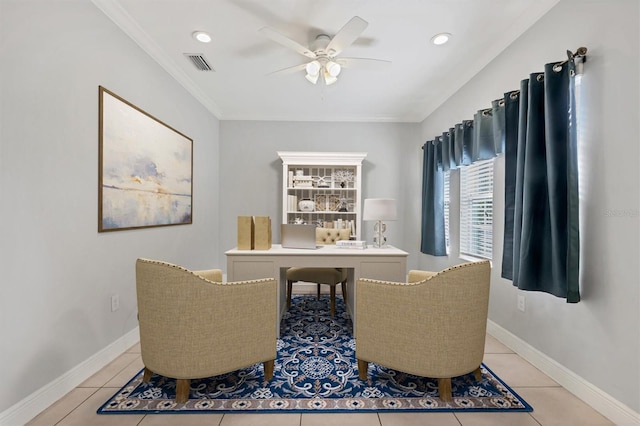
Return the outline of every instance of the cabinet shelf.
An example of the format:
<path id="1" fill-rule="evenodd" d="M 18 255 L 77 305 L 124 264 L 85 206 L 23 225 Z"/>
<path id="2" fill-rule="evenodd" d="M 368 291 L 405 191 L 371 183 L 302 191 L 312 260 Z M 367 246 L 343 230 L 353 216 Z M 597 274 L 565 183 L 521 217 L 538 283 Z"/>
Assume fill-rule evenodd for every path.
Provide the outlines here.
<path id="1" fill-rule="evenodd" d="M 348 212 L 326 211 L 287 211 L 288 214 L 315 214 L 336 215 L 356 215 L 356 212 Z"/>
<path id="2" fill-rule="evenodd" d="M 357 191 L 357 189 L 355 188 L 343 188 L 339 187 L 335 188 L 315 187 L 288 187 L 285 189 L 290 190 L 301 190 L 322 191 L 335 191 L 339 192 L 348 191 Z"/>
<path id="3" fill-rule="evenodd" d="M 282 206 L 282 223 L 292 223 L 301 220 L 306 223 L 311 223 L 323 226 L 340 226 L 351 230 L 353 239 L 360 240 L 361 216 L 361 177 L 362 163 L 367 154 L 356 152 L 277 152 L 283 163 Z M 297 211 L 298 202 L 304 199 L 309 199 L 317 202 L 320 198 L 320 209 L 312 211 Z M 339 203 L 348 207 L 348 212 L 334 210 Z M 327 182 L 329 186 L 315 186 L 319 183 Z M 344 188 L 339 185 L 342 181 L 346 184 Z M 299 182 L 306 186 L 294 186 Z"/>

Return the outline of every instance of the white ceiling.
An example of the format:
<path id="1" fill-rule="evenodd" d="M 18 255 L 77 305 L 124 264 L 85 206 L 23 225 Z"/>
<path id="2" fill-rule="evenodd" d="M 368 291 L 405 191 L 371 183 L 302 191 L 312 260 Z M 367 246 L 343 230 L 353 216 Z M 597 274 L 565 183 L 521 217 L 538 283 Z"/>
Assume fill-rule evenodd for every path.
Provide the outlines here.
<path id="1" fill-rule="evenodd" d="M 352 121 L 420 122 L 560 0 L 161 0 L 151 1 L 129 0 L 92 0 L 95 4 L 215 115 L 224 120 Z M 320 32 L 332 36 L 356 14 L 369 23 L 359 39 L 340 56 L 392 60 L 392 66 L 382 71 L 355 67 L 343 69 L 336 84 L 327 87 L 321 82 L 314 86 L 304 78 L 304 72 L 284 75 L 266 75 L 271 72 L 307 62 L 307 58 L 265 37 L 257 30 L 267 26 L 307 46 Z M 202 53 L 216 72 L 198 71 L 184 53 Z M 436 46 L 430 43 L 431 36 L 441 32 L 450 32 L 453 38 L 446 45 Z M 214 38 L 210 44 L 196 42 L 190 34 L 197 30 L 207 31 Z"/>

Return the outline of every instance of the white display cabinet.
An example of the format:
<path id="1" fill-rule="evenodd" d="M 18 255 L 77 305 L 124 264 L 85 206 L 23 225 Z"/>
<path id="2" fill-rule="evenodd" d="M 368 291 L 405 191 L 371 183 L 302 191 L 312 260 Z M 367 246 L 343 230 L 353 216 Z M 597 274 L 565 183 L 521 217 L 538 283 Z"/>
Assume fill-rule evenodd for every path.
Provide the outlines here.
<path id="1" fill-rule="evenodd" d="M 282 223 L 299 223 L 314 224 L 325 227 L 343 228 L 351 230 L 351 239 L 360 240 L 361 230 L 361 214 L 362 206 L 361 197 L 362 163 L 367 154 L 360 152 L 277 152 L 283 163 Z"/>

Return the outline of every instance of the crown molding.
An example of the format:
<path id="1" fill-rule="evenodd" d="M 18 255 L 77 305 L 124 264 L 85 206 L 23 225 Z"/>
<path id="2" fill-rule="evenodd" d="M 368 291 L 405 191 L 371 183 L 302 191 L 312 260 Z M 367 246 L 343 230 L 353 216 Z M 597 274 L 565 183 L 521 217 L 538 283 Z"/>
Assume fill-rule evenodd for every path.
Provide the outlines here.
<path id="1" fill-rule="evenodd" d="M 125 33 L 180 84 L 197 100 L 218 119 L 221 119 L 223 114 L 219 106 L 210 98 L 202 93 L 202 92 L 188 75 L 183 72 L 177 65 L 152 39 L 138 24 L 116 0 L 91 0 L 94 5 L 110 19 Z"/>

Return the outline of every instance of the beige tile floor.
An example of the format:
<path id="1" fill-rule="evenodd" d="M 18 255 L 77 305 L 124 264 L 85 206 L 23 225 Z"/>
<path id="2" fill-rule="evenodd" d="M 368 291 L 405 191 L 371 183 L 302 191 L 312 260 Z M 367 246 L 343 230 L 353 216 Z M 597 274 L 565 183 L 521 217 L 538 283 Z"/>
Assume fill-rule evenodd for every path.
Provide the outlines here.
<path id="1" fill-rule="evenodd" d="M 374 413 L 352 414 L 250 414 L 134 415 L 97 415 L 96 410 L 137 372 L 142 368 L 139 345 L 135 345 L 115 360 L 30 421 L 27 426 L 99 426 L 103 425 L 124 426 L 180 426 L 203 425 L 232 426 L 345 426 L 428 426 L 432 425 L 447 426 L 543 425 L 581 426 L 614 424 L 492 337 L 487 335 L 484 363 L 533 406 L 534 411 L 530 413 Z"/>

